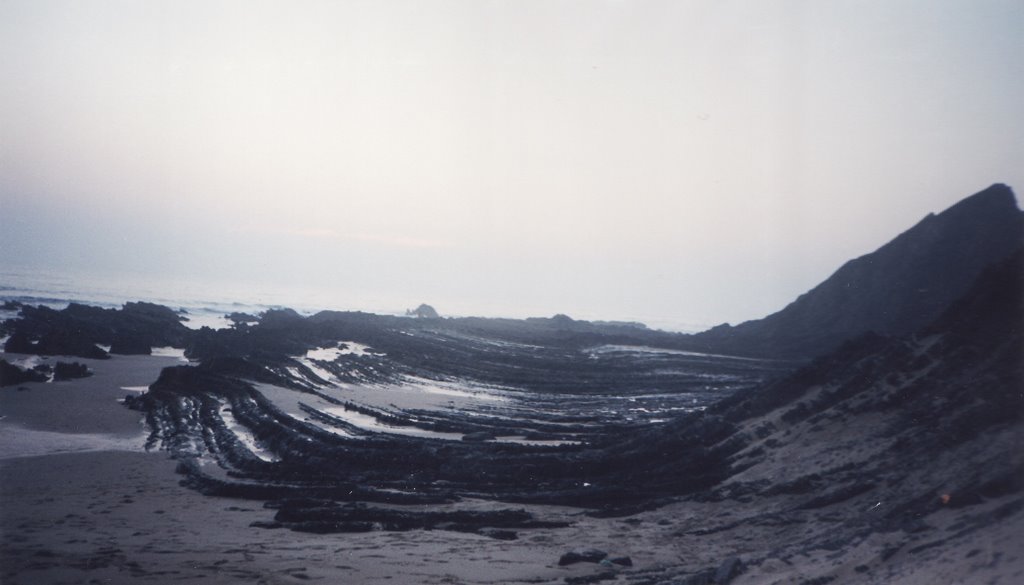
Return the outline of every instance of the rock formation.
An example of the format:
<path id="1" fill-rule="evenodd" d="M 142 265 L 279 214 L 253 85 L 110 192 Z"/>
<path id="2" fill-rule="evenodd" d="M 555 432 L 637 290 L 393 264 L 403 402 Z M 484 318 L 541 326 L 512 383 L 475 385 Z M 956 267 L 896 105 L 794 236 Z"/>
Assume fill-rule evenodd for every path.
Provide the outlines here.
<path id="1" fill-rule="evenodd" d="M 440 318 L 436 310 L 431 306 L 427 304 L 421 304 L 415 309 L 410 309 L 406 311 L 406 316 L 413 316 L 418 318 L 431 319 L 436 319 Z"/>

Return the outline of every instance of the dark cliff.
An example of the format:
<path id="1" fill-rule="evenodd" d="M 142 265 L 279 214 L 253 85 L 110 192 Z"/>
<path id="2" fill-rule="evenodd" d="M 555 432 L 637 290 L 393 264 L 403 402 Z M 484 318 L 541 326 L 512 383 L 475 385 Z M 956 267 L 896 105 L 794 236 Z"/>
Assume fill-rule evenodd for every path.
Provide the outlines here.
<path id="1" fill-rule="evenodd" d="M 719 326 L 692 338 L 705 348 L 720 352 L 774 357 L 805 358 L 824 354 L 836 348 L 844 341 L 869 332 L 885 335 L 901 335 L 913 332 L 933 320 L 953 301 L 963 295 L 986 266 L 1004 259 L 1024 243 L 1024 215 L 1018 208 L 1012 191 L 1007 185 L 996 184 L 965 199 L 937 215 L 931 215 L 874 252 L 847 262 L 829 278 L 780 311 L 762 319 L 743 323 L 735 327 Z"/>

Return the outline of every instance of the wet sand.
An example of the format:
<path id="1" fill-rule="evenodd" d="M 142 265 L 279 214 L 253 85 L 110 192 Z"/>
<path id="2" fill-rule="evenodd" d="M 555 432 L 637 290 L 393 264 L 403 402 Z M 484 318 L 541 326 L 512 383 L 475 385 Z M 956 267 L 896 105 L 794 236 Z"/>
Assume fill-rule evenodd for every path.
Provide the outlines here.
<path id="1" fill-rule="evenodd" d="M 179 486 L 173 463 L 165 455 L 106 451 L 10 459 L 0 462 L 0 491 L 4 504 L 0 515 L 3 549 L 0 559 L 3 584 L 78 583 L 165 583 L 182 581 L 212 583 L 292 583 L 313 580 L 329 583 L 485 583 L 560 582 L 565 575 L 582 574 L 584 568 L 557 568 L 558 549 L 550 548 L 553 535 L 538 531 L 527 540 L 506 543 L 480 536 L 441 531 L 396 533 L 379 532 L 359 535 L 314 535 L 249 527 L 252 521 L 272 519 L 274 510 L 265 510 L 258 502 L 206 497 Z"/>
<path id="2" fill-rule="evenodd" d="M 75 361 L 86 364 L 94 374 L 90 377 L 56 382 L 35 382 L 0 388 L 0 459 L 53 453 L 107 449 L 128 450 L 143 450 L 146 433 L 140 414 L 123 407 L 118 402 L 128 394 L 136 393 L 156 380 L 162 368 L 182 363 L 179 358 L 150 356 L 114 356 L 108 360 L 55 357 L 38 357 L 0 352 L 0 357 L 14 363 L 29 360 L 52 365 L 59 361 Z"/>

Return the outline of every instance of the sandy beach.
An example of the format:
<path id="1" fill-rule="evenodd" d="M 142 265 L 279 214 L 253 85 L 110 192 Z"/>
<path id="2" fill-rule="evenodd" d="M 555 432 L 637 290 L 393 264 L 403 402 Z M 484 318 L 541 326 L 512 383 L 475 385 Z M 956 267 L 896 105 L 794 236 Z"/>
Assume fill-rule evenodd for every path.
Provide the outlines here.
<path id="1" fill-rule="evenodd" d="M 551 545 L 555 536 L 538 532 L 526 540 L 507 543 L 478 536 L 441 531 L 402 533 L 379 532 L 360 535 L 315 535 L 251 528 L 250 522 L 271 519 L 274 510 L 264 510 L 258 502 L 206 497 L 179 486 L 173 463 L 162 454 L 100 451 L 9 459 L 0 464 L 3 504 L 0 520 L 3 526 L 3 582 L 12 584 L 59 583 L 164 583 L 181 581 L 215 583 L 292 583 L 306 581 L 365 583 L 487 583 L 560 582 L 563 576 L 581 573 L 583 568 L 568 569 L 556 567 L 557 555 Z"/>
<path id="2" fill-rule="evenodd" d="M 578 509 L 534 506 L 527 508 L 545 518 L 569 522 L 569 528 L 524 530 L 514 542 L 445 530 L 322 535 L 251 527 L 251 523 L 272 521 L 275 512 L 258 501 L 208 497 L 179 485 L 176 463 L 164 451 L 145 452 L 145 434 L 139 414 L 120 405 L 117 398 L 157 377 L 160 368 L 177 362 L 176 358 L 116 356 L 110 360 L 87 362 L 96 375 L 75 381 L 25 384 L 0 391 L 2 455 L 0 466 L 0 581 L 13 585 L 103 583 L 302 583 L 552 583 L 569 583 L 588 578 L 631 583 L 675 583 L 672 575 L 715 567 L 731 557 L 763 558 L 768 549 L 782 552 L 750 566 L 731 582 L 738 584 L 815 582 L 902 583 L 1014 583 L 1024 574 L 1024 562 L 1018 546 L 1024 527 L 1020 513 L 979 532 L 959 533 L 958 528 L 1017 503 L 1013 494 L 971 508 L 943 510 L 928 519 L 941 532 L 872 534 L 841 550 L 830 549 L 828 539 L 833 527 L 859 519 L 834 512 L 807 511 L 784 526 L 768 521 L 773 511 L 792 513 L 792 500 L 782 497 L 749 503 L 684 501 L 624 518 L 592 518 Z M 629 556 L 634 566 L 611 568 L 590 563 L 559 566 L 559 556 L 576 548 L 598 548 L 617 556 Z M 448 506 L 484 510 L 509 506 L 491 502 L 469 500 Z"/>
<path id="3" fill-rule="evenodd" d="M 251 528 L 249 523 L 273 517 L 258 502 L 206 497 L 179 486 L 173 463 L 163 455 L 111 450 L 6 459 L 0 465 L 3 584 L 157 583 L 184 582 L 225 583 L 447 583 L 564 583 L 566 578 L 602 574 L 595 565 L 584 563 L 562 568 L 556 563 L 561 553 L 580 544 L 630 555 L 637 569 L 623 571 L 618 582 L 657 577 L 661 570 L 681 566 L 712 566 L 730 554 L 759 551 L 784 542 L 792 533 L 780 539 L 773 526 L 726 527 L 754 511 L 755 506 L 682 504 L 627 519 L 609 520 L 587 518 L 567 510 L 566 517 L 577 522 L 568 529 L 530 531 L 513 543 L 447 531 L 318 535 Z M 924 584 L 935 583 L 1016 583 L 1024 568 L 1017 545 L 1024 526 L 1019 519 L 958 542 L 954 539 L 916 554 L 911 546 L 898 546 L 908 535 L 872 536 L 850 551 L 811 550 L 788 559 L 768 561 L 737 577 L 736 584 L 806 582 L 818 575 L 838 576 L 839 582 Z M 894 546 L 899 550 L 893 558 L 882 560 L 877 552 Z M 952 525 L 964 519 L 952 511 L 943 522 Z M 815 529 L 827 540 L 828 524 Z"/>

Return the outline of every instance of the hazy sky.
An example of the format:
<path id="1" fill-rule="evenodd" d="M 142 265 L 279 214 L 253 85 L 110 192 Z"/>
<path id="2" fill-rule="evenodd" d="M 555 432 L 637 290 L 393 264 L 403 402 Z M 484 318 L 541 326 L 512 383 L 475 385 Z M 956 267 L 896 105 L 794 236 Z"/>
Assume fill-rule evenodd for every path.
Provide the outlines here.
<path id="1" fill-rule="evenodd" d="M 1008 1 L 612 1 L 210 2 L 0 0 L 0 270 L 41 269 L 213 282 L 229 287 L 330 291 L 336 307 L 399 308 L 429 301 L 445 314 L 552 315 L 706 324 L 755 318 L 779 309 L 853 257 L 870 252 L 921 218 L 997 181 L 1024 190 L 1024 2 Z"/>

